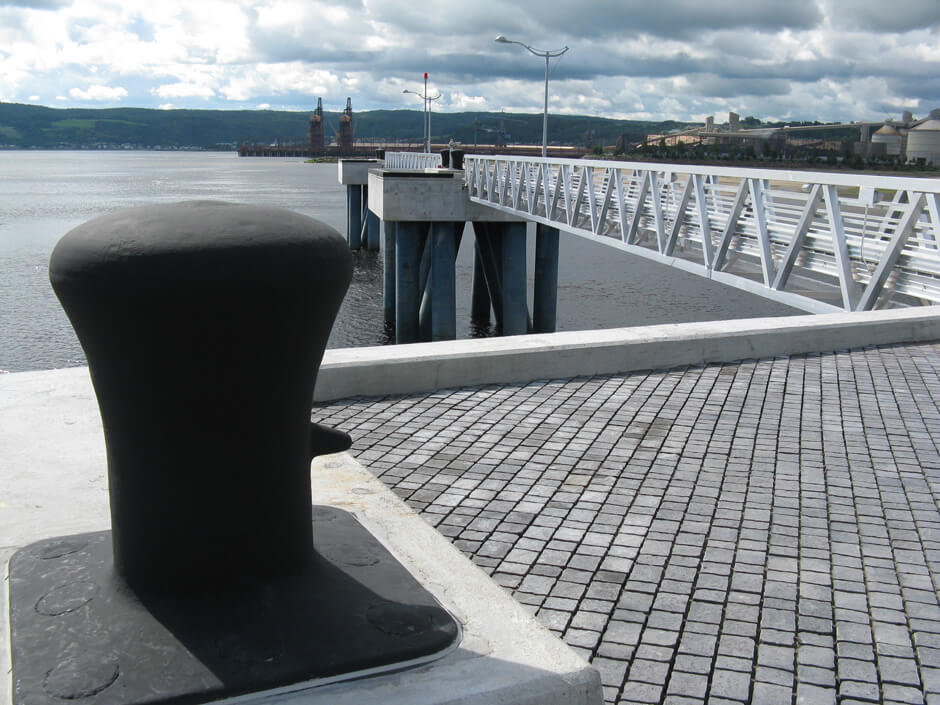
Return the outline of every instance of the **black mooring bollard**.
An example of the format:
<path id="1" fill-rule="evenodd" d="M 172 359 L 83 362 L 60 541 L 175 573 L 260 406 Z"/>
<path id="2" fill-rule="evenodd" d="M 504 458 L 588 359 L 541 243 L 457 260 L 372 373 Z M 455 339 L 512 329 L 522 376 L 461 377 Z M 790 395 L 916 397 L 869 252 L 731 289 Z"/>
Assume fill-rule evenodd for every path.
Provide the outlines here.
<path id="1" fill-rule="evenodd" d="M 115 568 L 132 586 L 164 589 L 245 576 L 234 555 L 247 551 L 261 575 L 295 571 L 308 563 L 312 554 L 309 465 L 312 455 L 346 450 L 348 436 L 311 427 L 309 413 L 316 373 L 335 316 L 351 277 L 352 261 L 348 249 L 332 228 L 304 216 L 277 209 L 212 202 L 193 202 L 169 206 L 147 206 L 98 218 L 73 230 L 57 244 L 50 262 L 50 279 L 85 349 L 103 420 L 108 456 Z"/>
<path id="2" fill-rule="evenodd" d="M 50 278 L 86 352 L 105 430 L 112 531 L 48 539 L 19 550 L 9 562 L 14 705 L 47 705 L 80 698 L 87 705 L 119 705 L 205 702 L 321 679 L 399 668 L 402 662 L 428 661 L 458 638 L 458 626 L 425 589 L 347 511 L 311 505 L 311 457 L 349 448 L 348 435 L 310 423 L 310 408 L 317 372 L 331 327 L 351 277 L 352 260 L 343 236 L 318 221 L 280 209 L 213 202 L 193 202 L 131 209 L 92 220 L 64 236 L 50 261 Z"/>

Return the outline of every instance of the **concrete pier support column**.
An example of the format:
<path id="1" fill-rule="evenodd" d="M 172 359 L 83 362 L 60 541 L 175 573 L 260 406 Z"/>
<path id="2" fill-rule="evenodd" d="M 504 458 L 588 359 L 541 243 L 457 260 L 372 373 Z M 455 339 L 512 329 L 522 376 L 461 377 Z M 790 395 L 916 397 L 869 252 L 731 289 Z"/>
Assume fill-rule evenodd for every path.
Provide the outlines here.
<path id="1" fill-rule="evenodd" d="M 396 259 L 395 255 L 396 247 L 396 234 L 398 223 L 391 221 L 385 221 L 384 226 L 384 317 L 386 326 L 394 326 L 396 319 Z"/>
<path id="2" fill-rule="evenodd" d="M 471 319 L 482 325 L 488 325 L 491 319 L 491 300 L 487 289 L 486 280 L 483 268 L 483 264 L 478 247 L 474 247 L 474 261 L 472 275 L 471 310 Z"/>
<path id="3" fill-rule="evenodd" d="M 376 252 L 380 251 L 380 221 L 378 216 L 370 210 L 366 210 L 366 238 L 365 249 Z"/>
<path id="4" fill-rule="evenodd" d="M 456 230 L 452 223 L 432 223 L 430 234 L 431 265 L 430 282 L 431 328 L 430 337 L 431 341 L 446 340 L 454 340 L 456 336 L 456 284 L 455 280 Z"/>
<path id="5" fill-rule="evenodd" d="M 409 343 L 418 341 L 418 313 L 420 292 L 419 281 L 420 257 L 421 253 L 419 227 L 419 223 L 400 222 L 397 226 L 395 241 L 395 343 Z"/>
<path id="6" fill-rule="evenodd" d="M 526 286 L 526 223 L 502 223 L 501 253 L 502 307 L 503 311 L 502 320 L 503 335 L 516 335 L 528 333 L 528 312 Z"/>
<path id="7" fill-rule="evenodd" d="M 370 251 L 379 251 L 379 246 L 380 228 L 378 216 L 369 210 L 369 202 L 368 185 L 362 185 L 361 212 L 361 230 L 360 243 L 363 250 Z"/>
<path id="8" fill-rule="evenodd" d="M 431 341 L 431 291 L 430 282 L 431 278 L 432 250 L 430 235 L 431 223 L 427 222 L 418 223 L 420 260 L 419 271 L 419 341 L 424 342 Z"/>
<path id="9" fill-rule="evenodd" d="M 533 309 L 533 331 L 538 333 L 555 332 L 556 328 L 559 246 L 559 229 L 539 223 L 536 227 L 536 242 Z"/>
<path id="10" fill-rule="evenodd" d="M 347 239 L 349 248 L 359 250 L 361 245 L 363 186 L 355 184 L 348 184 L 346 193 L 347 205 Z"/>
<path id="11" fill-rule="evenodd" d="M 485 283 L 487 294 L 492 305 L 497 327 L 502 328 L 503 314 L 503 301 L 501 271 L 501 251 L 500 226 L 494 223 L 474 222 L 473 226 L 475 235 L 475 253 L 481 264 L 482 279 Z"/>

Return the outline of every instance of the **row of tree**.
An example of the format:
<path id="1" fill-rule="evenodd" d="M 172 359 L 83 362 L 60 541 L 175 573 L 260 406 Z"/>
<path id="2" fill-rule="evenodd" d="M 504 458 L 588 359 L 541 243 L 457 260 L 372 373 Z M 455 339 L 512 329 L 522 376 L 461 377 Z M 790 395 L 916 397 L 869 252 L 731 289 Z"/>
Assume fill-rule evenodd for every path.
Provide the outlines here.
<path id="1" fill-rule="evenodd" d="M 58 109 L 22 104 L 0 103 L 0 147 L 41 148 L 130 145 L 139 147 L 200 148 L 231 148 L 240 143 L 271 144 L 297 144 L 306 142 L 310 113 L 281 111 L 163 110 L 132 108 L 100 109 Z M 452 140 L 466 145 L 481 144 L 542 143 L 542 115 L 489 112 L 464 112 L 460 113 L 433 113 L 432 118 L 432 142 L 446 142 Z M 589 147 L 595 144 L 614 144 L 622 134 L 638 142 L 651 132 L 665 132 L 689 126 L 693 123 L 612 120 L 589 116 L 551 115 L 549 132 L 551 143 Z M 358 141 L 421 143 L 423 139 L 424 113 L 413 110 L 377 110 L 354 113 L 354 132 Z M 341 112 L 324 112 L 325 136 L 328 142 L 335 135 Z"/>

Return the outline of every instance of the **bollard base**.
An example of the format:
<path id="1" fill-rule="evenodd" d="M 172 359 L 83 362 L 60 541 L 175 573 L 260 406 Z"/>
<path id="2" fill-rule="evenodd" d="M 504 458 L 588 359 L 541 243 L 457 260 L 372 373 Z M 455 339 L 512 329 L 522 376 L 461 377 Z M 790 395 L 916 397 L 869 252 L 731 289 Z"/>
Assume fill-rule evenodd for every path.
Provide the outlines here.
<path id="1" fill-rule="evenodd" d="M 96 705 L 116 705 L 208 702 L 261 691 L 273 694 L 400 669 L 436 659 L 455 647 L 460 637 L 460 626 L 426 589 L 351 514 L 335 507 L 314 506 L 313 536 L 318 558 L 305 574 L 264 585 L 222 585 L 201 589 L 198 595 L 158 596 L 132 592 L 113 572 L 110 532 L 103 531 L 40 541 L 18 551 L 10 561 L 10 602 L 14 704 L 42 705 L 77 699 Z M 244 570 L 251 572 L 250 556 Z"/>

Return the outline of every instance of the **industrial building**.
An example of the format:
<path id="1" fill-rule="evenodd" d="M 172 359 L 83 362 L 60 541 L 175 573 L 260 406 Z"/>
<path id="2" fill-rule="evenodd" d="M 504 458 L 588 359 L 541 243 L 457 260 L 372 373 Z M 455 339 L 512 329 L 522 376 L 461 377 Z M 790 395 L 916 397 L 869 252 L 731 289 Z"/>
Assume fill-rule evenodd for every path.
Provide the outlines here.
<path id="1" fill-rule="evenodd" d="M 934 109 L 928 117 L 913 125 L 909 130 L 907 134 L 906 157 L 908 162 L 921 162 L 940 166 L 940 109 Z"/>
<path id="2" fill-rule="evenodd" d="M 935 109 L 925 118 L 915 119 L 910 111 L 905 111 L 900 120 L 774 127 L 742 128 L 739 114 L 731 112 L 725 125 L 716 125 L 713 117 L 707 117 L 705 125 L 669 134 L 648 136 L 645 144 L 661 144 L 671 147 L 681 144 L 692 146 L 702 145 L 723 153 L 733 148 L 742 150 L 751 149 L 758 155 L 770 152 L 784 154 L 810 150 L 833 152 L 850 152 L 866 158 L 897 158 L 909 163 L 940 166 L 940 109 Z M 853 143 L 813 136 L 813 134 L 840 128 L 859 129 L 860 141 Z"/>

